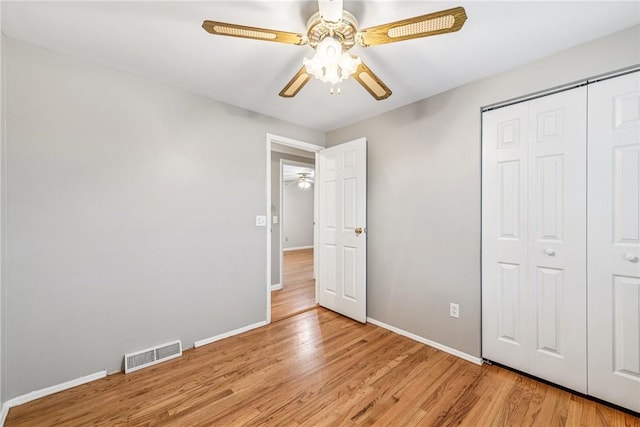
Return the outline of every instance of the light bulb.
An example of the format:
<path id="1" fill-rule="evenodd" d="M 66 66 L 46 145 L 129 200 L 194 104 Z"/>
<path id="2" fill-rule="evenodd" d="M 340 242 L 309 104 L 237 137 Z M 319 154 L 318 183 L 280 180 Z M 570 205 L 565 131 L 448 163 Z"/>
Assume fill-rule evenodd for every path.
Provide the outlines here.
<path id="1" fill-rule="evenodd" d="M 325 37 L 318 45 L 316 49 L 324 63 L 337 63 L 339 59 L 342 52 L 342 45 L 335 38 L 331 37 Z"/>
<path id="2" fill-rule="evenodd" d="M 304 58 L 303 63 L 308 73 L 323 82 L 335 85 L 346 79 L 356 71 L 361 62 L 360 58 L 350 55 L 346 52 L 342 52 L 342 45 L 338 40 L 332 37 L 325 37 L 316 47 L 316 52 L 311 59 Z"/>
<path id="3" fill-rule="evenodd" d="M 304 190 L 305 189 L 309 188 L 311 185 L 309 181 L 303 180 L 304 181 L 300 181 L 298 184 L 299 187 Z"/>

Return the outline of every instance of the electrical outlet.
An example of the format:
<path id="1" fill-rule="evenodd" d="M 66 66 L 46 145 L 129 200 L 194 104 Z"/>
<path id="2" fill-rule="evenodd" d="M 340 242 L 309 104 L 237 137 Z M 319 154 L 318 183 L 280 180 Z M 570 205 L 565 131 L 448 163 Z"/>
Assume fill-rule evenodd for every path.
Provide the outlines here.
<path id="1" fill-rule="evenodd" d="M 450 303 L 450 317 L 457 318 L 459 318 L 459 305 L 454 303 Z"/>

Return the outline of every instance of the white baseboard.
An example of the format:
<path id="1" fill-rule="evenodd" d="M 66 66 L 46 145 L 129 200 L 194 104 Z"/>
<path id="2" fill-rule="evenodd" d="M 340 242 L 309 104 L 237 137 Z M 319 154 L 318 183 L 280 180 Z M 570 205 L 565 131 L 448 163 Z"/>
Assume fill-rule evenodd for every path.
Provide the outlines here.
<path id="1" fill-rule="evenodd" d="M 33 391 L 24 395 L 18 396 L 7 401 L 2 406 L 2 412 L 0 416 L 0 425 L 3 425 L 10 408 L 21 405 L 46 396 L 71 388 L 90 382 L 100 379 L 105 378 L 107 374 L 105 370 L 56 385 Z"/>
<path id="2" fill-rule="evenodd" d="M 282 284 L 281 284 L 270 285 L 272 286 L 270 288 L 272 292 L 275 291 L 283 289 L 283 288 Z"/>
<path id="3" fill-rule="evenodd" d="M 301 246 L 297 247 L 283 248 L 283 252 L 299 250 L 308 249 L 312 249 L 315 247 L 312 245 L 308 246 Z"/>
<path id="4" fill-rule="evenodd" d="M 194 349 L 202 346 L 208 344 L 236 335 L 243 333 L 256 328 L 264 326 L 267 324 L 266 321 L 263 321 L 234 330 L 208 338 L 194 342 Z"/>
<path id="5" fill-rule="evenodd" d="M 5 421 L 8 414 L 9 408 L 9 407 L 6 402 L 2 404 L 2 409 L 0 413 L 0 426 L 4 426 Z"/>
<path id="6" fill-rule="evenodd" d="M 482 365 L 483 363 L 482 359 L 443 345 L 425 338 L 384 323 L 368 317 L 367 320 L 370 323 L 411 339 L 418 342 L 422 343 L 458 357 L 478 365 Z"/>

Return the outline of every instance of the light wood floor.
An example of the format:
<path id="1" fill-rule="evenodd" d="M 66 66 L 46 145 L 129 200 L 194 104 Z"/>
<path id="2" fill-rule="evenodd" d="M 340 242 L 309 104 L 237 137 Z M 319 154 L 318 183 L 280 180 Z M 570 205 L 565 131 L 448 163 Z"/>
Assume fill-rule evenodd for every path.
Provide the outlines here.
<path id="1" fill-rule="evenodd" d="M 186 352 L 182 357 L 130 374 L 117 374 L 11 409 L 5 426 L 110 426 L 281 425 L 285 426 L 368 425 L 409 426 L 417 425 L 512 426 L 530 425 L 543 426 L 640 426 L 640 419 L 603 405 L 495 366 L 479 366 L 370 324 L 362 325 L 324 309 L 318 308 L 258 329 Z"/>
<path id="2" fill-rule="evenodd" d="M 283 261 L 283 289 L 271 293 L 271 311 L 272 321 L 277 321 L 315 306 L 315 282 L 313 278 L 313 249 L 305 249 L 301 250 L 284 252 Z"/>

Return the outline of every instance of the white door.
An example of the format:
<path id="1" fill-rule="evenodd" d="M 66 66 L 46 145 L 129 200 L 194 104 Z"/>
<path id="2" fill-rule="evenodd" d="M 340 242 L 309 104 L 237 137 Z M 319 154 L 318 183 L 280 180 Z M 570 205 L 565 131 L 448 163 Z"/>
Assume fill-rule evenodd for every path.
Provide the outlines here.
<path id="1" fill-rule="evenodd" d="M 588 207 L 589 239 L 588 262 L 589 361 L 588 372 L 589 394 L 636 411 L 640 412 L 640 158 L 640 73 L 636 73 L 596 83 L 589 87 L 589 131 L 588 152 L 589 186 Z"/>
<path id="2" fill-rule="evenodd" d="M 586 190 L 586 103 L 587 91 L 585 86 L 543 97 L 529 102 L 528 229 L 528 292 L 530 351 L 529 355 L 530 373 L 534 375 L 583 393 L 587 393 L 586 291 Z"/>
<path id="3" fill-rule="evenodd" d="M 482 261 L 483 357 L 501 363 L 582 392 L 586 392 L 586 141 L 586 89 L 580 88 L 486 112 L 483 116 Z"/>
<path id="4" fill-rule="evenodd" d="M 318 249 L 319 253 L 318 300 L 320 305 L 361 322 L 366 323 L 366 138 L 356 140 L 322 150 L 318 154 L 316 184 L 318 195 Z"/>
<path id="5" fill-rule="evenodd" d="M 482 349 L 483 357 L 522 371 L 528 371 L 528 348 L 529 344 L 527 306 L 527 238 L 527 169 L 528 107 L 525 102 L 483 113 L 482 121 L 482 333 Z"/>

